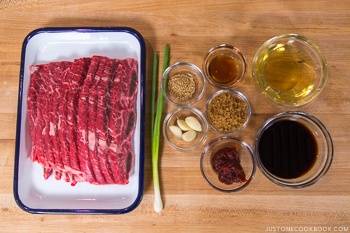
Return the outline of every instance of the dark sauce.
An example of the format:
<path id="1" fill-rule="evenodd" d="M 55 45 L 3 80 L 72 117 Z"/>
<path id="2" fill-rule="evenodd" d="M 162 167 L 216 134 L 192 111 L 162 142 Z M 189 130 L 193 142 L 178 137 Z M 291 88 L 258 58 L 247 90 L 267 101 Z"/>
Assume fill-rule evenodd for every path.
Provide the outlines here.
<path id="1" fill-rule="evenodd" d="M 315 137 L 314 136 L 307 127 L 300 123 L 288 120 L 282 120 L 271 125 L 261 136 L 258 149 L 261 162 L 265 169 L 274 175 L 281 178 L 288 179 L 298 178 L 308 172 L 314 165 L 317 159 L 318 149 Z"/>

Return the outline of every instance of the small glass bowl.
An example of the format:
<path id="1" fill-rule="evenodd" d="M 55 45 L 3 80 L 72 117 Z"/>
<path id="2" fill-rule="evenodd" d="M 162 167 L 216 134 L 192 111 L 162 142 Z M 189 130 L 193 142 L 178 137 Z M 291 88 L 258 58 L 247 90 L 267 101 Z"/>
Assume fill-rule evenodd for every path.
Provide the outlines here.
<path id="1" fill-rule="evenodd" d="M 207 101 L 206 108 L 206 114 L 208 122 L 212 128 L 216 131 L 224 134 L 237 133 L 243 130 L 248 124 L 251 117 L 251 107 L 250 103 L 246 97 L 242 93 L 238 91 L 227 89 L 223 89 L 225 90 L 220 90 L 213 94 L 213 96 Z M 245 114 L 246 117 L 243 121 L 236 125 L 232 126 L 232 129 L 228 128 L 221 128 L 218 123 L 214 122 L 214 120 L 220 120 L 228 122 L 227 124 L 231 122 L 230 118 L 223 117 L 231 113 L 226 111 L 226 110 L 230 105 L 232 108 L 238 115 Z M 212 108 L 212 104 L 215 104 L 220 95 L 225 95 L 227 94 L 231 95 L 235 99 L 239 100 L 242 103 L 246 103 L 246 108 L 242 110 L 237 109 L 237 102 L 232 102 L 228 103 L 227 101 L 222 101 Z M 219 109 L 223 106 L 223 110 Z M 210 112 L 214 112 L 213 116 Z"/>
<path id="2" fill-rule="evenodd" d="M 326 61 L 319 47 L 307 38 L 294 34 L 286 34 L 274 37 L 266 41 L 257 51 L 253 60 L 252 67 L 252 76 L 259 91 L 269 99 L 278 104 L 292 107 L 304 105 L 315 99 L 320 93 L 326 84 L 327 78 L 327 66 Z"/>
<path id="3" fill-rule="evenodd" d="M 205 87 L 205 80 L 204 76 L 202 72 L 198 67 L 193 64 L 185 62 L 177 62 L 166 69 L 162 76 L 161 88 L 164 96 L 169 102 L 177 106 L 187 106 L 193 104 L 201 99 L 204 93 Z M 191 91 L 183 92 L 184 88 L 191 88 Z M 170 81 L 172 84 L 168 85 Z"/>
<path id="4" fill-rule="evenodd" d="M 197 109 L 192 107 L 181 107 L 176 109 L 175 109 L 168 114 L 165 118 L 163 124 L 163 134 L 165 138 L 169 145 L 175 149 L 180 150 L 192 150 L 196 148 L 202 144 L 205 140 L 207 135 L 208 129 L 208 124 L 206 119 L 203 113 Z M 190 142 L 187 142 L 182 139 L 177 138 L 171 131 L 169 127 L 172 126 L 177 126 L 177 120 L 180 119 L 185 120 L 187 116 L 191 116 L 196 118 L 202 127 L 202 131 L 198 132 L 194 140 Z"/>
<path id="5" fill-rule="evenodd" d="M 242 82 L 245 74 L 246 73 L 247 63 L 246 59 L 244 55 L 238 48 L 228 44 L 220 44 L 210 49 L 206 55 L 203 62 L 203 71 L 205 75 L 209 82 L 215 86 L 222 88 L 229 88 L 237 85 Z"/>
<path id="6" fill-rule="evenodd" d="M 201 173 L 210 186 L 220 191 L 227 192 L 232 192 L 240 190 L 246 187 L 250 183 L 254 176 L 255 172 L 255 162 L 252 150 L 247 143 L 236 138 L 231 136 L 222 136 L 224 137 L 217 138 L 208 143 L 208 144 L 204 149 L 201 155 L 200 164 Z M 236 147 L 239 157 L 241 166 L 245 174 L 246 181 L 242 182 L 235 182 L 231 184 L 227 184 L 223 183 L 219 180 L 218 173 L 214 169 L 212 165 L 212 157 L 219 151 L 227 147 Z"/>
<path id="7" fill-rule="evenodd" d="M 316 118 L 304 112 L 294 111 L 288 111 L 273 116 L 264 123 L 258 131 L 257 134 L 254 145 L 254 153 L 255 159 L 260 170 L 268 179 L 277 184 L 284 187 L 297 188 L 301 188 L 309 186 L 320 180 L 328 171 L 331 165 L 333 157 L 333 143 L 330 134 L 324 125 Z M 288 160 L 289 168 L 281 167 L 280 163 L 274 165 L 273 169 L 278 169 L 272 173 L 265 167 L 270 166 L 266 163 L 274 160 L 270 157 L 264 164 L 261 158 L 260 143 L 265 132 L 268 137 L 273 137 L 271 133 L 267 132 L 270 127 L 276 123 L 282 121 L 287 121 L 296 122 L 304 126 L 314 138 L 313 140 L 308 142 L 299 135 L 301 134 L 294 134 L 291 130 L 293 126 L 289 126 L 289 133 L 285 136 L 278 134 L 277 138 L 283 138 L 280 140 L 294 140 L 290 149 L 288 149 L 288 143 L 284 142 L 284 149 L 287 154 L 291 152 L 289 156 L 293 156 L 291 160 Z M 317 149 L 314 157 L 315 160 L 309 169 L 305 169 L 306 171 L 298 177 L 292 178 L 288 178 L 277 175 L 278 171 L 290 171 L 291 164 L 297 163 L 299 165 L 307 160 L 303 160 L 293 159 L 305 152 L 306 148 L 305 143 L 314 143 Z M 279 128 L 280 134 L 286 128 Z M 270 148 L 276 148 L 272 144 Z M 299 152 L 298 147 L 303 149 Z M 279 143 L 274 138 L 275 143 Z"/>

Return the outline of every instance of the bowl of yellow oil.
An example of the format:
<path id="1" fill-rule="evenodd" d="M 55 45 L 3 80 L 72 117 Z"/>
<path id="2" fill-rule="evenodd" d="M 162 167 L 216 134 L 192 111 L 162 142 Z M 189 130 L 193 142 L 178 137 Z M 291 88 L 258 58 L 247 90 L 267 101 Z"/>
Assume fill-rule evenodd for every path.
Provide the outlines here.
<path id="1" fill-rule="evenodd" d="M 210 83 L 215 86 L 222 88 L 230 88 L 242 82 L 246 72 L 247 64 L 245 56 L 242 51 L 238 48 L 232 45 L 228 44 L 220 44 L 210 49 L 206 55 L 203 62 L 203 72 Z"/>
<path id="2" fill-rule="evenodd" d="M 271 38 L 262 45 L 257 52 L 253 60 L 252 69 L 252 74 L 256 85 L 260 92 L 276 103 L 286 106 L 300 106 L 308 103 L 316 98 L 325 86 L 327 79 L 327 64 L 325 58 L 320 49 L 314 42 L 302 36 L 295 34 L 286 34 Z"/>

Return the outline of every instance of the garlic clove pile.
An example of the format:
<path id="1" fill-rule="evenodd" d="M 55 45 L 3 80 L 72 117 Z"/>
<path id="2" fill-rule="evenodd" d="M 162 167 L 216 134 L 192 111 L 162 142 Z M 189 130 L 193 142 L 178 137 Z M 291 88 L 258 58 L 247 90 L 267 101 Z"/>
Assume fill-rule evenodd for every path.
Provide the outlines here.
<path id="1" fill-rule="evenodd" d="M 185 142 L 189 142 L 193 141 L 196 137 L 197 136 L 197 132 L 201 132 L 202 131 L 202 127 L 200 123 L 196 118 L 192 116 L 189 116 L 184 119 L 186 120 L 181 119 L 177 119 L 176 123 L 178 124 L 176 125 L 169 126 L 169 129 L 174 135 L 177 139 L 181 139 L 185 141 Z"/>

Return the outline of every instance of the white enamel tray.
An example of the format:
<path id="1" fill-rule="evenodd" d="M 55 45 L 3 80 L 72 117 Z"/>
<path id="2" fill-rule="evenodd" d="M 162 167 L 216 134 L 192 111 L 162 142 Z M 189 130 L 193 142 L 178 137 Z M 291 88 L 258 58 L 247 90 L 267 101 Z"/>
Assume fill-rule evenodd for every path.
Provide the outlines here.
<path id="1" fill-rule="evenodd" d="M 107 28 L 46 28 L 34 30 L 24 39 L 22 50 L 18 107 L 14 177 L 14 196 L 17 203 L 23 210 L 32 213 L 96 214 L 120 214 L 128 212 L 136 208 L 142 199 L 144 171 L 144 125 L 145 111 L 144 107 L 145 89 L 145 44 L 141 35 L 132 28 L 109 27 Z M 29 135 L 29 123 L 27 117 L 27 96 L 30 78 L 29 69 L 30 65 L 66 60 L 72 61 L 76 58 L 93 56 L 98 55 L 122 59 L 129 57 L 137 59 L 139 67 L 138 78 L 138 89 L 136 105 L 137 119 L 133 142 L 135 155 L 135 162 L 127 185 L 95 185 L 85 182 L 80 182 L 74 186 L 62 180 L 58 181 L 52 175 L 48 180 L 44 180 L 42 168 L 38 163 L 33 163 L 30 158 L 31 144 L 31 139 Z"/>

